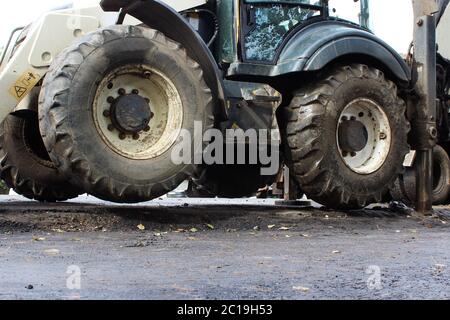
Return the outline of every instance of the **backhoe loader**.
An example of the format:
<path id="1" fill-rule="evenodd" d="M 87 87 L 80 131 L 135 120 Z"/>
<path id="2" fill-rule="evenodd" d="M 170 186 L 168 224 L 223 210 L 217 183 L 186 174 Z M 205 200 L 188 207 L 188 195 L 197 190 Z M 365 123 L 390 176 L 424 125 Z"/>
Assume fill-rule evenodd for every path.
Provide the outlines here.
<path id="1" fill-rule="evenodd" d="M 405 157 L 410 153 L 416 131 L 414 124 L 414 65 L 369 30 L 368 1 L 357 3 L 360 21 L 347 21 L 335 16 L 330 0 L 103 0 L 99 7 L 50 12 L 24 30 L 17 40 L 8 48 L 1 68 L 0 83 L 3 104 L 0 110 L 0 119 L 3 123 L 0 136 L 1 175 L 11 188 L 28 197 L 43 201 L 62 201 L 84 192 L 112 202 L 131 203 L 152 200 L 173 190 L 186 179 L 192 179 L 195 188 L 217 196 L 246 197 L 273 181 L 279 172 L 263 173 L 268 163 L 260 160 L 242 162 L 235 150 L 276 150 L 268 153 L 276 163 L 288 165 L 293 180 L 309 198 L 330 208 L 357 209 L 383 200 L 404 172 Z M 233 130 L 246 133 L 258 130 L 257 140 L 246 134 L 240 148 L 234 136 L 229 141 L 227 134 Z M 219 160 L 214 163 L 202 160 L 208 152 Z M 173 161 L 180 149 L 185 162 Z M 448 108 L 448 86 L 442 102 Z M 221 139 L 224 143 L 223 153 L 218 155 Z M 448 115 L 445 111 L 439 121 L 446 119 Z"/>

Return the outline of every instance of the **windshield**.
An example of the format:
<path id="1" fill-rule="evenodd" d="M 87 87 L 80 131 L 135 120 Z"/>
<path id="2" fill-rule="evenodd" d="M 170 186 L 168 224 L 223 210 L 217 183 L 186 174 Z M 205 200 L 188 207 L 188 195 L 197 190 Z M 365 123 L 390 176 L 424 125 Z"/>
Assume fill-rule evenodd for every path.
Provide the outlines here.
<path id="1" fill-rule="evenodd" d="M 263 3 L 269 3 L 273 4 L 279 2 L 280 4 L 284 3 L 291 4 L 289 3 L 296 4 L 303 4 L 310 5 L 321 6 L 322 4 L 322 0 L 246 0 L 245 2 L 250 4 Z"/>
<path id="2" fill-rule="evenodd" d="M 243 28 L 244 50 L 246 60 L 261 61 L 265 61 L 269 62 L 273 60 L 279 47 L 288 33 L 303 22 L 316 16 L 320 16 L 322 12 L 321 1 L 294 0 L 286 1 L 266 1 L 246 0 L 246 4 Z"/>
<path id="3" fill-rule="evenodd" d="M 323 11 L 325 10 L 324 1 L 317 0 L 244 0 L 246 14 L 243 16 L 243 28 L 244 49 L 245 59 L 251 61 L 260 61 L 271 62 L 275 57 L 278 49 L 288 34 L 298 26 L 313 18 L 327 14 Z M 329 16 L 338 18 L 368 27 L 369 21 L 368 0 L 329 0 Z"/>

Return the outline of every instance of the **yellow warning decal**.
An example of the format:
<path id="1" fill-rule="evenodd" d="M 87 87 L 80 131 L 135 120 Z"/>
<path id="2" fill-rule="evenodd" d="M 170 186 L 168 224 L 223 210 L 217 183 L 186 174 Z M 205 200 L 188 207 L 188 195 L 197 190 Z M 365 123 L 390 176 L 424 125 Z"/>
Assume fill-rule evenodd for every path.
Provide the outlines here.
<path id="1" fill-rule="evenodd" d="M 40 80 L 40 76 L 30 71 L 29 71 L 22 75 L 18 80 L 10 89 L 9 92 L 17 101 L 21 101 L 29 92 L 30 90 L 34 88 L 39 81 Z"/>

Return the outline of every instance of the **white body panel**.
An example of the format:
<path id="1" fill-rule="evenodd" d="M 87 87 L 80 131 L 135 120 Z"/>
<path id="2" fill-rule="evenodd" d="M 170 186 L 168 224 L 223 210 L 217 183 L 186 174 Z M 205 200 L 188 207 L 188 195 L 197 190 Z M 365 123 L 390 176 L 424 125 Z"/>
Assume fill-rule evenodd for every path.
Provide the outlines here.
<path id="1" fill-rule="evenodd" d="M 0 71 L 0 91 L 2 103 L 0 110 L 0 123 L 11 112 L 19 108 L 27 108 L 26 104 L 21 102 L 45 75 L 56 56 L 64 49 L 71 45 L 76 38 L 102 27 L 114 24 L 117 18 L 118 13 L 105 13 L 98 5 L 98 0 L 79 0 L 74 3 L 75 8 L 47 13 L 34 22 L 29 31 L 25 40 L 17 50 L 11 60 L 2 64 Z M 204 4 L 207 0 L 166 0 L 165 2 L 177 11 L 181 11 Z M 127 25 L 136 25 L 142 23 L 128 15 L 123 23 Z M 94 4 L 89 7 L 81 7 L 82 4 Z"/>

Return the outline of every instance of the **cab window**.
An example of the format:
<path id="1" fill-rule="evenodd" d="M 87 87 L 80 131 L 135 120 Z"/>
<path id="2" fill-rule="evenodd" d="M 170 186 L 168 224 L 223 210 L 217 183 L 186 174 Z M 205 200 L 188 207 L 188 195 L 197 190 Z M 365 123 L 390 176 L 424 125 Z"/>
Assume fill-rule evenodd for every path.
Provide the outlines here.
<path id="1" fill-rule="evenodd" d="M 246 60 L 269 62 L 274 60 L 277 51 L 287 34 L 292 30 L 307 20 L 321 15 L 322 10 L 321 1 L 313 0 L 287 0 L 281 1 L 278 5 L 275 0 L 267 1 L 245 0 L 245 6 L 243 31 L 244 47 L 244 54 Z"/>

